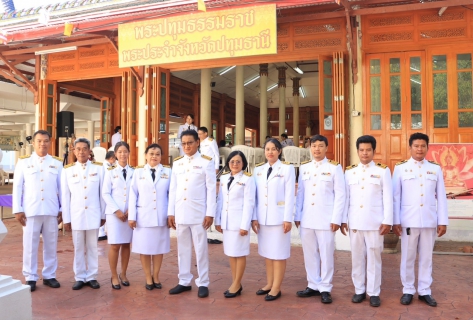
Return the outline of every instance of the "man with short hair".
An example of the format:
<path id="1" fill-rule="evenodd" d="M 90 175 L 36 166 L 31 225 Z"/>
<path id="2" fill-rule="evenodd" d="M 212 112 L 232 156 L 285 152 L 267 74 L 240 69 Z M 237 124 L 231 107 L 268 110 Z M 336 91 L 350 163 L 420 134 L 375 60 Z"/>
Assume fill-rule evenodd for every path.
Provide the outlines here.
<path id="1" fill-rule="evenodd" d="M 418 284 L 417 291 L 420 299 L 430 306 L 434 307 L 438 304 L 431 295 L 432 273 L 432 257 L 436 236 L 441 237 L 446 233 L 448 222 L 448 216 L 446 196 L 443 175 L 441 168 L 437 163 L 425 159 L 428 150 L 429 138 L 425 133 L 413 133 L 409 139 L 409 148 L 412 158 L 396 163 L 393 176 L 394 212 L 394 232 L 401 237 L 401 263 L 400 270 L 403 287 L 403 295 L 399 301 L 404 305 L 409 305 L 416 291 L 415 286 L 415 261 L 418 252 Z"/>
<path id="2" fill-rule="evenodd" d="M 373 162 L 376 146 L 376 139 L 372 136 L 366 135 L 358 138 L 356 142 L 360 163 L 347 167 L 345 173 L 346 193 L 346 202 L 343 222 L 341 232 L 345 235 L 349 228 L 352 262 L 352 280 L 355 287 L 355 294 L 352 298 L 352 303 L 360 303 L 366 299 L 366 294 L 370 295 L 370 306 L 379 307 L 381 303 L 380 296 L 382 262 L 381 255 L 383 248 L 384 235 L 390 231 L 393 220 L 392 182 L 390 169 L 386 165 Z"/>
<path id="3" fill-rule="evenodd" d="M 47 154 L 51 144 L 51 134 L 44 130 L 39 130 L 33 134 L 33 142 L 34 154 L 22 156 L 15 167 L 13 193 L 13 213 L 23 227 L 23 275 L 32 292 L 36 290 L 36 283 L 39 278 L 37 271 L 38 250 L 41 234 L 43 239 L 43 261 L 44 265 L 42 270 L 43 284 L 53 288 L 60 288 L 60 283 L 56 280 L 57 258 L 57 248 L 58 224 L 62 221 L 61 206 L 61 172 L 63 168 L 62 159 Z"/>
<path id="4" fill-rule="evenodd" d="M 115 132 L 112 136 L 111 141 L 111 147 L 115 147 L 115 144 L 121 141 L 122 141 L 121 128 L 121 126 L 117 126 L 114 131 Z"/>
<path id="5" fill-rule="evenodd" d="M 289 139 L 287 134 L 286 133 L 282 133 L 281 136 L 281 144 L 283 148 L 287 146 L 294 146 L 294 143 L 292 139 Z"/>
<path id="6" fill-rule="evenodd" d="M 343 171 L 339 162 L 326 159 L 326 153 L 328 149 L 328 139 L 320 134 L 311 138 L 311 152 L 314 160 L 301 163 L 299 174 L 298 188 L 295 213 L 295 224 L 300 230 L 305 266 L 307 274 L 308 285 L 306 289 L 295 293 L 300 297 L 308 297 L 321 295 L 321 302 L 327 304 L 332 302 L 331 292 L 334 267 L 335 232 L 340 228 L 345 207 L 345 185 Z"/>
<path id="7" fill-rule="evenodd" d="M 213 159 L 214 161 L 216 174 L 219 170 L 219 165 L 220 157 L 217 143 L 214 139 L 208 136 L 208 129 L 205 127 L 199 127 L 198 132 L 198 136 L 200 141 L 200 153 L 209 157 Z"/>
<path id="8" fill-rule="evenodd" d="M 212 225 L 216 209 L 216 178 L 214 162 L 212 158 L 198 152 L 199 140 L 197 134 L 193 129 L 181 132 L 181 143 L 185 156 L 177 157 L 174 161 L 169 195 L 168 218 L 168 225 L 177 231 L 178 260 L 179 270 L 179 284 L 170 290 L 169 294 L 179 294 L 192 289 L 191 282 L 193 276 L 191 272 L 192 248 L 194 246 L 199 277 L 194 281 L 199 288 L 198 297 L 203 298 L 208 296 L 209 274 L 209 264 L 207 234 L 206 230 Z"/>
<path id="9" fill-rule="evenodd" d="M 101 195 L 103 180 L 103 167 L 102 163 L 96 162 L 90 162 L 88 159 L 90 152 L 90 141 L 84 138 L 79 138 L 74 141 L 74 153 L 77 158 L 77 162 L 65 166 L 61 176 L 63 217 L 65 230 L 72 231 L 72 235 L 74 246 L 74 261 L 73 268 L 75 275 L 75 282 L 72 288 L 74 290 L 79 290 L 86 284 L 95 289 L 101 288 L 96 279 L 98 272 L 98 250 L 97 241 L 99 228 L 105 223 L 105 203 Z"/>

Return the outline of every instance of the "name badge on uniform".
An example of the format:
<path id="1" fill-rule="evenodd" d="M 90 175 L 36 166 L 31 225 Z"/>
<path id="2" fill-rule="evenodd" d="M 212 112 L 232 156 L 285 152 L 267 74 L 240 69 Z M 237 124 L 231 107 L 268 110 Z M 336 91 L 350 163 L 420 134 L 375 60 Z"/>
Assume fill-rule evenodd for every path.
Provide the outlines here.
<path id="1" fill-rule="evenodd" d="M 50 165 L 49 168 L 52 168 L 57 169 L 57 166 Z"/>
<path id="2" fill-rule="evenodd" d="M 238 185 L 245 186 L 245 183 L 239 182 L 237 182 Z"/>
<path id="3" fill-rule="evenodd" d="M 378 178 L 379 180 L 380 176 L 381 175 L 371 175 L 370 178 Z"/>
<path id="4" fill-rule="evenodd" d="M 261 176 L 262 174 L 260 171 L 257 175 L 257 176 Z"/>
<path id="5" fill-rule="evenodd" d="M 78 177 L 78 174 L 73 174 L 72 176 L 73 178 Z"/>
<path id="6" fill-rule="evenodd" d="M 275 177 L 284 177 L 284 175 L 278 173 L 278 174 L 275 175 Z"/>
<path id="7" fill-rule="evenodd" d="M 118 175 L 116 175 L 112 177 L 116 179 L 117 177 L 118 179 Z"/>
<path id="8" fill-rule="evenodd" d="M 202 166 L 193 166 L 193 169 L 202 169 Z"/>
<path id="9" fill-rule="evenodd" d="M 435 175 L 437 173 L 433 171 L 427 171 L 427 174 L 430 174 Z"/>
<path id="10" fill-rule="evenodd" d="M 329 172 L 322 172 L 322 175 L 329 176 L 331 176 L 331 173 Z"/>
<path id="11" fill-rule="evenodd" d="M 28 170 L 30 168 L 34 168 L 34 166 L 32 164 L 31 166 L 29 165 L 27 166 Z"/>
<path id="12" fill-rule="evenodd" d="M 91 177 L 93 177 L 97 175 L 97 173 L 92 173 L 88 175 Z"/>
<path id="13" fill-rule="evenodd" d="M 285 205 L 285 202 L 284 201 L 279 201 L 281 202 L 277 202 L 278 207 L 279 206 L 281 206 Z"/>
<path id="14" fill-rule="evenodd" d="M 166 174 L 162 174 L 160 177 L 160 178 L 165 179 L 169 179 L 169 176 Z"/>

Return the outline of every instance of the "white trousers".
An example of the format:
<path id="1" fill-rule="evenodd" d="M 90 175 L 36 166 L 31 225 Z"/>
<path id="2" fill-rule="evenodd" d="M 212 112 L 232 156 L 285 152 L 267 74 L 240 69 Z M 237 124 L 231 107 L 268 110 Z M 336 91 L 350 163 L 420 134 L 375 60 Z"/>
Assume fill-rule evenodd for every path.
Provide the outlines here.
<path id="1" fill-rule="evenodd" d="M 56 277 L 56 271 L 58 262 L 57 257 L 57 247 L 58 229 L 57 216 L 36 216 L 34 217 L 27 217 L 26 225 L 23 229 L 23 273 L 26 281 L 36 281 L 40 278 L 37 273 L 38 261 L 38 251 L 40 240 L 40 234 L 42 234 L 43 244 L 43 264 L 42 275 L 43 279 L 50 279 Z"/>
<path id="2" fill-rule="evenodd" d="M 357 232 L 350 231 L 350 237 L 352 257 L 352 280 L 355 287 L 355 293 L 358 294 L 366 293 L 370 296 L 379 296 L 382 276 L 382 261 L 381 256 L 384 246 L 384 236 L 380 235 L 378 230 L 357 230 Z"/>
<path id="3" fill-rule="evenodd" d="M 209 262 L 207 236 L 207 233 L 202 224 L 193 224 L 191 225 L 177 224 L 177 242 L 178 248 L 179 284 L 185 286 L 190 286 L 193 276 L 191 272 L 192 250 L 192 246 L 194 246 L 196 257 L 198 276 L 195 281 L 196 286 L 202 286 L 209 287 Z"/>
<path id="4" fill-rule="evenodd" d="M 432 283 L 432 260 L 433 250 L 437 233 L 436 228 L 410 228 L 410 235 L 407 235 L 407 228 L 402 228 L 401 243 L 401 266 L 400 271 L 404 294 L 415 294 L 416 290 L 414 285 L 415 281 L 415 265 L 416 255 L 418 252 L 418 286 L 417 291 L 419 295 L 430 295 L 431 291 L 430 287 Z"/>
<path id="5" fill-rule="evenodd" d="M 303 250 L 305 267 L 307 275 L 308 287 L 314 290 L 318 290 L 321 292 L 331 292 L 333 286 L 332 282 L 334 270 L 334 251 L 335 245 L 334 241 L 335 233 L 329 230 L 317 230 L 300 227 L 300 233 Z"/>
<path id="6" fill-rule="evenodd" d="M 72 235 L 74 247 L 74 261 L 73 268 L 75 275 L 75 280 L 80 281 L 87 282 L 91 280 L 96 280 L 98 273 L 98 229 L 94 229 L 90 230 L 72 230 Z"/>

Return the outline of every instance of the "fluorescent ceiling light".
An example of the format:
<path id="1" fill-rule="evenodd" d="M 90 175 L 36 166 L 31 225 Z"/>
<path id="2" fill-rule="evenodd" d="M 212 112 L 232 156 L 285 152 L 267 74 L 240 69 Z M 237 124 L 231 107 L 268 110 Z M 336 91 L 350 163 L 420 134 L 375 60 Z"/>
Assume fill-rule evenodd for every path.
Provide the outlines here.
<path id="1" fill-rule="evenodd" d="M 278 86 L 278 84 L 276 83 L 274 84 L 269 87 L 268 87 L 267 91 L 270 91 Z"/>
<path id="2" fill-rule="evenodd" d="M 73 51 L 77 50 L 78 47 L 76 46 L 70 46 L 68 47 L 64 47 L 53 49 L 47 49 L 43 50 L 35 51 L 35 55 L 49 54 L 54 53 L 64 52 L 69 51 Z"/>
<path id="3" fill-rule="evenodd" d="M 306 98 L 307 96 L 304 88 L 301 86 L 299 89 L 300 93 L 302 97 L 302 98 Z"/>
<path id="4" fill-rule="evenodd" d="M 297 66 L 295 68 L 294 66 L 294 70 L 298 73 L 301 74 L 305 73 Z"/>
<path id="5" fill-rule="evenodd" d="M 225 68 L 216 74 L 218 74 L 220 76 L 235 68 L 237 66 L 233 65 L 235 66 L 232 66 Z"/>
<path id="6" fill-rule="evenodd" d="M 247 80 L 244 84 L 244 86 L 246 86 L 251 83 L 260 78 L 260 75 L 257 75 L 255 76 L 249 80 Z"/>

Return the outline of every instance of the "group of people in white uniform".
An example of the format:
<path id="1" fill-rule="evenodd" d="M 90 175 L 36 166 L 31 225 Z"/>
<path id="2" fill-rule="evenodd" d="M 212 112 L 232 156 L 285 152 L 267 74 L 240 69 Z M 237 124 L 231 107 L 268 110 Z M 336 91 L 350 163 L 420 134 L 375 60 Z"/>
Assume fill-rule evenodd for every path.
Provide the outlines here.
<path id="1" fill-rule="evenodd" d="M 413 134 L 409 141 L 412 158 L 397 164 L 392 178 L 388 166 L 373 161 L 377 142 L 373 136 L 361 136 L 356 143 L 360 163 L 346 168 L 345 173 L 337 162 L 327 159 L 328 139 L 318 134 L 310 139 L 313 160 L 300 165 L 297 195 L 295 170 L 292 165 L 281 161 L 282 144 L 276 139 L 270 138 L 264 144 L 266 162 L 257 165 L 252 175 L 246 171 L 248 163 L 243 153 L 234 150 L 228 157 L 225 164 L 228 169 L 217 181 L 218 160 L 198 151 L 201 140 L 194 129 L 186 129 L 180 135 L 183 156 L 174 159 L 172 168 L 162 164 L 162 149 L 157 143 L 146 147 L 146 165 L 135 167 L 128 165 L 129 145 L 122 141 L 115 144 L 116 164 L 103 171 L 102 164 L 89 162 L 90 142 L 80 137 L 73 143 L 77 162 L 62 167 L 62 161 L 47 154 L 51 138 L 47 131 L 37 131 L 34 136 L 35 154 L 23 157 L 16 166 L 13 196 L 13 211 L 24 228 L 23 273 L 33 292 L 36 288 L 39 233 L 43 233 L 44 245 L 43 284 L 55 288 L 61 286 L 55 278 L 57 263 L 57 223 L 63 220 L 66 230 L 73 230 L 75 291 L 87 285 L 95 289 L 101 287 L 96 279 L 98 272 L 97 233 L 100 226 L 107 222 L 112 289 L 130 285 L 126 273 L 131 250 L 139 254 L 145 277 L 145 288 L 150 290 L 163 288 L 159 276 L 163 255 L 170 251 L 170 227 L 177 231 L 178 284 L 169 290 L 169 294 L 179 294 L 192 289 L 191 259 L 194 246 L 198 275 L 195 281 L 199 298 L 209 296 L 209 261 L 206 231 L 213 223 L 217 231 L 223 233 L 224 253 L 229 256 L 232 282 L 223 296 L 233 298 L 243 293 L 242 281 L 250 248 L 250 230 L 258 236 L 258 253 L 265 258 L 266 283 L 255 292 L 269 302 L 281 298 L 281 288 L 291 248 L 291 230 L 293 223 L 300 229 L 308 286 L 295 294 L 300 297 L 321 296 L 322 303 L 330 303 L 334 268 L 334 237 L 338 230 L 350 237 L 352 252 L 352 276 L 355 292 L 351 302 L 360 303 L 370 295 L 370 306 L 380 306 L 381 270 L 381 253 L 383 249 L 383 235 L 392 230 L 402 238 L 401 279 L 403 286 L 402 304 L 410 304 L 416 291 L 414 268 L 417 251 L 419 255 L 418 295 L 430 306 L 437 306 L 431 295 L 432 271 L 432 254 L 435 237 L 444 235 L 448 221 L 443 176 L 439 165 L 425 160 L 429 140 L 427 135 L 420 133 Z M 121 272 L 116 271 L 121 256 Z"/>

